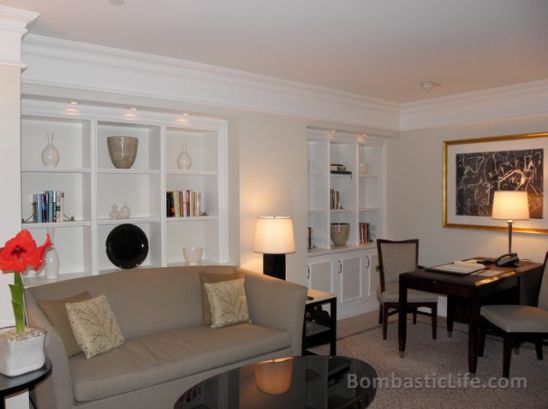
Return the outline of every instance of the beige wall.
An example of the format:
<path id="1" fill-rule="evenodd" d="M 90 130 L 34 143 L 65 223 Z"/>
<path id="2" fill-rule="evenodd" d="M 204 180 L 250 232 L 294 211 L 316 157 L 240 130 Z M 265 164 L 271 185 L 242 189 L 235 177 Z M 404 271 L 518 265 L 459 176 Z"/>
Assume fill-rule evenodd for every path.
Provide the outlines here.
<path id="1" fill-rule="evenodd" d="M 293 217 L 297 250 L 295 254 L 287 254 L 286 259 L 287 280 L 305 284 L 307 209 L 307 190 L 306 167 L 307 150 L 306 139 L 306 122 L 288 117 L 263 114 L 243 114 L 238 117 L 240 180 L 240 263 L 243 267 L 256 271 L 262 271 L 262 255 L 252 251 L 256 218 L 265 215 L 283 215 Z"/>
<path id="2" fill-rule="evenodd" d="M 507 251 L 507 234 L 500 232 L 442 228 L 442 144 L 444 140 L 548 131 L 548 114 L 531 118 L 511 119 L 479 124 L 406 132 L 401 135 L 400 140 L 389 144 L 389 232 L 391 237 L 399 239 L 415 237 L 420 238 L 420 262 L 426 266 L 471 256 L 497 256 Z M 520 257 L 542 262 L 548 247 L 548 236 L 515 233 L 513 237 L 513 250 L 518 252 Z"/>

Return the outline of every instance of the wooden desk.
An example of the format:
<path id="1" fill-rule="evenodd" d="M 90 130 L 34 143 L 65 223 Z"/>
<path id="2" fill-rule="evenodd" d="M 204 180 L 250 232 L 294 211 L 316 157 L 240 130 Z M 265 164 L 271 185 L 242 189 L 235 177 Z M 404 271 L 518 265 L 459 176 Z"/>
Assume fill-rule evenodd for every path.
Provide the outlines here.
<path id="1" fill-rule="evenodd" d="M 484 277 L 472 274 L 464 276 L 452 274 L 422 270 L 418 270 L 400 275 L 399 288 L 399 299 L 400 303 L 398 332 L 400 356 L 404 356 L 406 340 L 407 289 L 413 289 L 441 294 L 448 296 L 448 331 L 452 332 L 454 316 L 453 302 L 460 300 L 465 303 L 468 308 L 466 320 L 469 326 L 468 335 L 468 368 L 470 373 L 475 373 L 477 364 L 478 328 L 480 305 L 493 304 L 493 296 L 502 295 L 503 301 L 499 299 L 495 303 L 516 304 L 521 302 L 530 304 L 529 300 L 520 299 L 520 282 L 526 275 L 537 275 L 542 274 L 542 264 L 527 262 L 521 262 L 517 268 L 501 268 L 493 266 L 489 268 L 501 272 L 495 277 Z"/>

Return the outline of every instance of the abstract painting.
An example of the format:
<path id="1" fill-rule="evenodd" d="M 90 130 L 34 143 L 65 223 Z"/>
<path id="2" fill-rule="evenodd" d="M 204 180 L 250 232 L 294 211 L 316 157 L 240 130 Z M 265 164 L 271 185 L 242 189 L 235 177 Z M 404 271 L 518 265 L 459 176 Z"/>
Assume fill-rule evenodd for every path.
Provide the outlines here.
<path id="1" fill-rule="evenodd" d="M 528 192 L 530 219 L 514 223 L 514 231 L 541 233 L 548 233 L 548 223 L 545 206 L 544 193 L 547 189 L 548 169 L 545 165 L 545 153 L 548 149 L 548 133 L 540 133 L 447 141 L 443 142 L 443 167 L 444 181 L 443 227 L 476 228 L 502 230 L 507 228 L 506 223 L 491 218 L 494 192 L 498 190 L 509 191 L 524 191 Z"/>

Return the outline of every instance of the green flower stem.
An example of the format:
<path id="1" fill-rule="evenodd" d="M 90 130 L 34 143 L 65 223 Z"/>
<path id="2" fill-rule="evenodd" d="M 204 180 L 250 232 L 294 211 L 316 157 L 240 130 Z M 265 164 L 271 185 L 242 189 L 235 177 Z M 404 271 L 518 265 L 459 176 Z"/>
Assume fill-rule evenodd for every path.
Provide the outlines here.
<path id="1" fill-rule="evenodd" d="M 12 298 L 12 305 L 14 313 L 17 334 L 23 334 L 25 327 L 24 300 L 24 290 L 23 281 L 20 273 L 14 273 L 14 284 L 9 285 Z"/>

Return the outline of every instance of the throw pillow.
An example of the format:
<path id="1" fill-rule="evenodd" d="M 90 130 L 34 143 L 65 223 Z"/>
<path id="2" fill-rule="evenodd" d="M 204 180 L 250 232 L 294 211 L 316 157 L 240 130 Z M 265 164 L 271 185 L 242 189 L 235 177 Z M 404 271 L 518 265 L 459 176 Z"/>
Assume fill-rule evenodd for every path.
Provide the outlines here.
<path id="1" fill-rule="evenodd" d="M 244 277 L 242 272 L 236 272 L 227 274 L 217 273 L 210 273 L 200 272 L 201 287 L 202 301 L 202 323 L 205 325 L 211 325 L 212 322 L 211 317 L 211 310 L 209 301 L 207 293 L 204 284 L 207 283 L 215 283 L 224 281 L 233 280 Z"/>
<path id="2" fill-rule="evenodd" d="M 65 347 L 68 358 L 82 352 L 75 339 L 68 318 L 66 308 L 66 303 L 73 303 L 91 299 L 90 294 L 86 291 L 70 297 L 56 300 L 37 300 L 38 305 L 48 319 L 59 334 Z"/>
<path id="3" fill-rule="evenodd" d="M 125 340 L 123 336 L 105 295 L 101 295 L 97 297 L 86 301 L 66 304 L 68 318 L 77 342 L 87 359 L 111 350 L 123 344 Z"/>
<path id="4" fill-rule="evenodd" d="M 240 278 L 235 280 L 225 281 L 214 283 L 204 283 L 206 289 L 211 310 L 211 315 L 212 321 L 211 328 L 219 328 L 243 322 L 249 322 L 249 315 L 244 284 L 244 279 Z"/>

